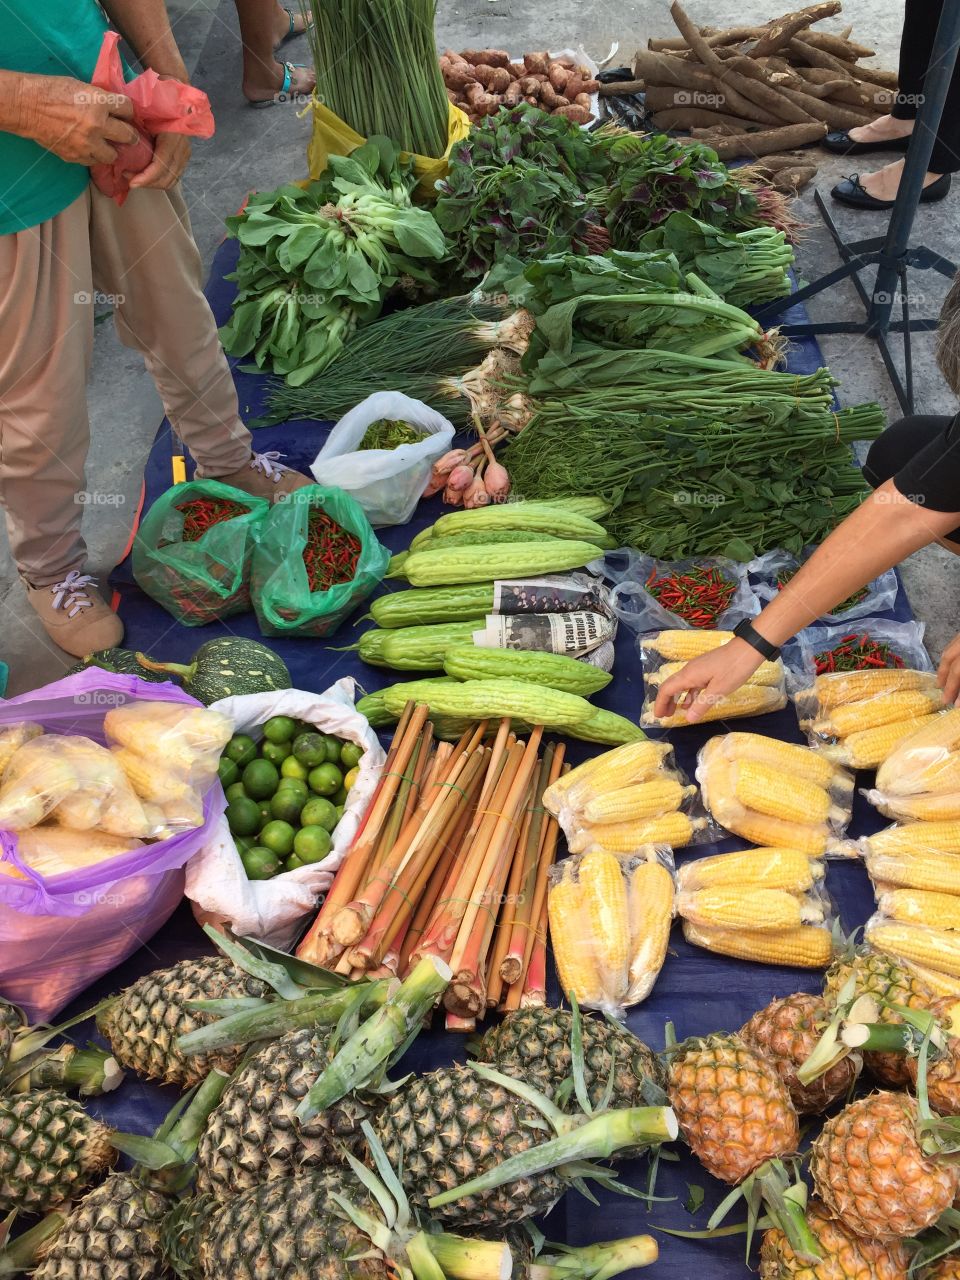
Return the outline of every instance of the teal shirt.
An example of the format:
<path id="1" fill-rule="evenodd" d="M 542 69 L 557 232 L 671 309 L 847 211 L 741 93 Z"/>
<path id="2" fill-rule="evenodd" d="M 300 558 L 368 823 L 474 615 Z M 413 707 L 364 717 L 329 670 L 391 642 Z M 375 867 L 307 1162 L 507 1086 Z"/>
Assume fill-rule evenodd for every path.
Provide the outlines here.
<path id="1" fill-rule="evenodd" d="M 0 7 L 0 69 L 48 75 L 69 76 L 87 82 L 92 75 L 108 23 L 96 0 L 2 0 Z M 16 232 L 39 224 L 61 212 L 83 192 L 89 179 L 88 167 L 65 161 L 32 140 L 0 130 L 0 234 Z"/>

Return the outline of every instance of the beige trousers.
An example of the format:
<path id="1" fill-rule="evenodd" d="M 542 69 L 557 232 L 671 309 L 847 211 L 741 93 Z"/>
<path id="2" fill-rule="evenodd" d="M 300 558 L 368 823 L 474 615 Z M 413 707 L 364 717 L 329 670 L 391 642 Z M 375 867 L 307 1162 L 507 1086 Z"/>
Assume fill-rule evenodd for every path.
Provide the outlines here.
<path id="1" fill-rule="evenodd" d="M 80 532 L 89 426 L 85 390 L 92 354 L 95 297 L 103 295 L 114 308 L 117 331 L 122 343 L 141 352 L 173 426 L 195 458 L 200 475 L 223 475 L 242 468 L 251 454 L 251 436 L 239 417 L 237 394 L 209 306 L 202 292 L 201 262 L 180 190 L 135 190 L 121 208 L 90 185 L 86 192 L 55 218 L 19 233 L 0 235 L 0 503 L 5 511 L 11 550 L 22 577 L 35 586 L 49 585 L 85 563 L 86 549 Z"/>

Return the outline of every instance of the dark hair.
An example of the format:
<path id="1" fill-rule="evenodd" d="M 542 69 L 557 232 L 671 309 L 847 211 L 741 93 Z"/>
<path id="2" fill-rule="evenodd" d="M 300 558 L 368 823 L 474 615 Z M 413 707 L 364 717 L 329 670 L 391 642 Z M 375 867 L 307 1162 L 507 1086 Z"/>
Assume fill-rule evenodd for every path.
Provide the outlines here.
<path id="1" fill-rule="evenodd" d="M 945 299 L 940 315 L 936 341 L 936 357 L 938 365 L 947 383 L 953 392 L 960 395 L 960 272 L 958 272 Z"/>

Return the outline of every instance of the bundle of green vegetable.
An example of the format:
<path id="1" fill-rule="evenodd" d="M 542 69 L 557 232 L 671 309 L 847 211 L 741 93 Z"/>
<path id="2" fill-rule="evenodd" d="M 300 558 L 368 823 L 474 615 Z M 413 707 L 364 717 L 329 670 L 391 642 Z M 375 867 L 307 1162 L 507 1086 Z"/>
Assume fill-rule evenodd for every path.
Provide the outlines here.
<path id="1" fill-rule="evenodd" d="M 645 233 L 640 239 L 637 248 L 646 251 L 668 250 L 674 254 L 684 272 L 694 272 L 728 303 L 738 306 L 757 304 L 788 294 L 792 289 L 787 269 L 794 263 L 794 253 L 783 232 L 768 226 L 739 231 L 724 231 L 686 213 L 674 212 L 659 226 Z"/>
<path id="2" fill-rule="evenodd" d="M 834 413 L 824 409 L 771 422 L 766 416 L 761 391 L 740 390 L 735 371 L 727 367 L 727 387 L 712 389 L 712 402 L 723 405 L 725 417 L 662 416 L 637 410 L 633 385 L 546 401 L 502 456 L 517 495 L 527 499 L 587 492 L 607 498 L 615 508 L 603 523 L 619 544 L 637 547 L 654 556 L 725 555 L 743 562 L 777 546 L 798 552 L 808 543 L 819 541 L 864 498 L 866 487 L 849 450 L 852 441 L 875 438 L 885 426 L 880 406 L 864 405 Z M 759 371 L 751 377 L 802 379 Z"/>
<path id="3" fill-rule="evenodd" d="M 589 133 L 567 119 L 523 104 L 514 108 L 504 108 L 476 125 L 468 137 L 451 151 L 448 177 L 438 184 L 437 220 L 453 243 L 460 271 L 467 278 L 479 278 L 496 262 L 507 256 L 527 258 L 579 248 L 601 251 L 609 244 L 600 203 L 587 199 L 586 191 L 605 181 L 609 166 L 606 155 L 608 137 Z"/>
<path id="4" fill-rule="evenodd" d="M 319 100 L 363 137 L 390 136 L 404 151 L 429 157 L 441 157 L 447 148 L 449 104 L 440 69 L 434 35 L 437 0 L 308 0 L 313 19 L 308 31 L 316 75 L 316 92 Z"/>
<path id="5" fill-rule="evenodd" d="M 428 433 L 410 424 L 399 420 L 382 419 L 370 424 L 358 447 L 358 451 L 371 450 L 389 450 L 405 445 L 417 443 L 426 438 Z"/>
<path id="6" fill-rule="evenodd" d="M 253 353 L 258 367 L 268 367 L 297 386 L 320 373 L 340 354 L 344 342 L 357 325 L 376 319 L 386 293 L 405 277 L 433 286 L 437 265 L 447 255 L 444 237 L 429 211 L 412 207 L 409 194 L 414 184 L 411 161 L 401 161 L 394 144 L 385 138 L 374 138 L 347 157 L 331 156 L 324 178 L 302 189 L 292 185 L 252 197 L 243 212 L 227 220 L 228 232 L 240 241 L 241 253 L 235 274 L 238 290 L 232 318 L 220 332 L 225 349 L 234 356 Z"/>

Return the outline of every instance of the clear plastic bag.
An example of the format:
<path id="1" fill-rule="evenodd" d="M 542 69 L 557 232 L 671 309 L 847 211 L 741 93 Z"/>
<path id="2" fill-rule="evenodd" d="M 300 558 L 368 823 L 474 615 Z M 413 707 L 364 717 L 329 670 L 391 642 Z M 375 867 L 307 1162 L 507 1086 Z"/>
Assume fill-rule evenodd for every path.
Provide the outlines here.
<path id="1" fill-rule="evenodd" d="M 802 894 L 823 884 L 825 876 L 824 861 L 797 850 L 773 847 L 760 847 L 706 856 L 685 862 L 678 870 L 678 887 L 681 893 L 692 893 L 704 889 L 737 888 L 746 885 L 751 891 L 755 888 L 777 889 Z"/>
<path id="2" fill-rule="evenodd" d="M 669 743 L 646 739 L 614 748 L 590 759 L 563 775 L 544 792 L 543 805 L 559 822 L 562 827 L 574 820 L 588 802 L 610 790 L 650 780 L 663 771 L 672 772 L 674 768 L 672 748 Z"/>
<path id="3" fill-rule="evenodd" d="M 688 722 L 681 706 L 670 717 L 657 717 L 654 708 L 660 684 L 700 653 L 707 652 L 729 641 L 732 632 L 669 629 L 637 640 L 644 680 L 644 698 L 640 719 L 640 727 L 665 729 L 686 727 Z M 787 704 L 786 672 L 780 659 L 774 662 L 764 662 L 749 680 L 733 693 L 717 699 L 709 706 L 700 723 L 761 715 L 784 709 Z"/>
<path id="4" fill-rule="evenodd" d="M 924 624 L 916 621 L 900 622 L 883 619 L 875 619 L 856 627 L 841 625 L 806 627 L 785 649 L 785 661 L 789 674 L 791 691 L 809 687 L 819 673 L 817 669 L 817 656 L 832 651 L 849 637 L 869 636 L 872 641 L 889 646 L 892 653 L 902 660 L 902 668 L 930 672 L 935 668 L 923 643 Z M 875 668 L 875 670 L 897 670 L 897 663 L 888 668 Z"/>
<path id="5" fill-rule="evenodd" d="M 906 923 L 894 920 L 881 914 L 876 914 L 867 921 L 864 932 L 865 941 L 877 950 L 912 964 L 918 964 L 953 978 L 960 978 L 960 930 L 929 925 Z"/>
<path id="6" fill-rule="evenodd" d="M 822 926 L 829 915 L 829 904 L 817 889 L 795 894 L 791 890 L 750 885 L 746 888 L 711 887 L 680 891 L 676 909 L 681 918 L 697 926 L 722 929 L 748 929 L 752 931 L 783 931 L 810 924 Z"/>
<path id="7" fill-rule="evenodd" d="M 951 811 L 936 812 L 940 809 L 949 810 L 951 803 L 960 804 L 960 708 L 953 708 L 920 728 L 897 746 L 880 767 L 877 774 L 877 791 L 867 796 L 877 805 L 884 797 L 895 810 L 898 798 L 908 801 L 906 817 L 923 819 L 952 817 Z M 958 799 L 951 801 L 951 793 Z"/>
<path id="8" fill-rule="evenodd" d="M 857 619 L 874 616 L 893 607 L 898 591 L 898 582 L 895 570 L 888 570 L 866 586 L 864 596 L 856 603 L 823 616 L 821 622 L 843 625 Z M 780 590 L 778 582 L 781 577 L 795 573 L 803 561 L 785 550 L 774 550 L 750 562 L 746 567 L 753 592 L 763 605 L 776 598 Z"/>
<path id="9" fill-rule="evenodd" d="M 633 632 L 642 634 L 670 629 L 731 629 L 745 618 L 756 616 L 760 610 L 760 605 L 749 583 L 745 566 L 723 557 L 689 558 L 673 562 L 663 561 L 627 548 L 608 553 L 602 563 L 603 576 L 616 584 L 610 594 L 611 606 L 618 619 Z M 709 623 L 698 624 L 664 606 L 646 587 L 652 578 L 659 578 L 664 575 L 685 575 L 700 569 L 714 572 L 733 589 L 726 607 Z"/>
<path id="10" fill-rule="evenodd" d="M 727 929 L 696 924 L 685 920 L 683 924 L 683 937 L 690 944 L 734 959 L 785 967 L 823 970 L 830 964 L 833 957 L 833 936 L 831 928 L 825 923 L 821 925 L 802 925 L 796 928 L 783 930 L 741 929 Z"/>
<path id="11" fill-rule="evenodd" d="M 0 729 L 0 780 L 2 780 L 5 769 L 14 753 L 26 743 L 39 736 L 43 733 L 42 726 L 28 722 L 24 722 Z"/>
<path id="12" fill-rule="evenodd" d="M 451 448 L 455 429 L 448 420 L 425 404 L 398 392 L 381 391 L 373 394 L 350 411 L 335 425 L 311 467 L 312 473 L 319 484 L 341 488 L 361 506 L 373 528 L 408 523 L 428 482 L 433 463 Z M 426 433 L 424 440 L 387 450 L 361 450 L 359 446 L 370 426 L 383 419 L 404 422 Z"/>

